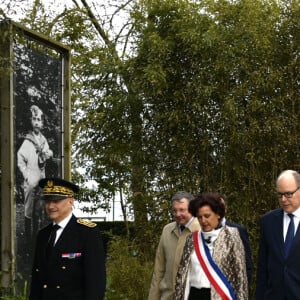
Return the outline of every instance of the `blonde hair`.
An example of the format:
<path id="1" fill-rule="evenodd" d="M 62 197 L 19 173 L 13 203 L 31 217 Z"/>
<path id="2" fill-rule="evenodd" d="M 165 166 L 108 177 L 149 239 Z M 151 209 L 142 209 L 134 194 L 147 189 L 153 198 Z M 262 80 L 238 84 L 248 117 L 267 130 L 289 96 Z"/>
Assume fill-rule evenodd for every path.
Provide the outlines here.
<path id="1" fill-rule="evenodd" d="M 41 117 L 43 116 L 43 112 L 38 106 L 34 105 L 33 104 L 30 108 L 30 109 L 32 116 L 41 115 Z"/>

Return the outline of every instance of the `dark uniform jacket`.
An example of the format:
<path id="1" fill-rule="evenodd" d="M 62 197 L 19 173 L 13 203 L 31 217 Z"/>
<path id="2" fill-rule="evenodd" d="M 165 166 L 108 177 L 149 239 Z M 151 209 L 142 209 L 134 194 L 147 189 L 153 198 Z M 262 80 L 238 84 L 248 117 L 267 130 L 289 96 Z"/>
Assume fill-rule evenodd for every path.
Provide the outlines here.
<path id="1" fill-rule="evenodd" d="M 32 279 L 29 300 L 102 300 L 104 296 L 106 282 L 105 265 L 105 257 L 103 245 L 100 232 L 98 226 L 92 227 L 94 223 L 78 221 L 74 215 L 70 220 L 53 248 L 50 258 L 46 256 L 46 249 L 51 230 L 52 224 L 42 229 L 38 234 L 37 238 L 35 255 L 32 272 Z"/>

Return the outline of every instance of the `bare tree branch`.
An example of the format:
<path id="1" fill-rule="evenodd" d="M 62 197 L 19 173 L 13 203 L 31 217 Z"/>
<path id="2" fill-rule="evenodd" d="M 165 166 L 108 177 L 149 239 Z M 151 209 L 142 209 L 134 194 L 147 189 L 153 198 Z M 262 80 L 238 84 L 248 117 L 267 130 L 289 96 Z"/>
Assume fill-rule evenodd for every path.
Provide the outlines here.
<path id="1" fill-rule="evenodd" d="M 117 63 L 121 64 L 122 62 L 119 56 L 114 43 L 110 40 L 108 36 L 103 29 L 97 20 L 90 7 L 85 0 L 81 0 L 81 2 L 85 8 L 90 19 L 96 30 L 99 34 L 107 46 L 112 52 L 113 57 L 116 59 Z"/>

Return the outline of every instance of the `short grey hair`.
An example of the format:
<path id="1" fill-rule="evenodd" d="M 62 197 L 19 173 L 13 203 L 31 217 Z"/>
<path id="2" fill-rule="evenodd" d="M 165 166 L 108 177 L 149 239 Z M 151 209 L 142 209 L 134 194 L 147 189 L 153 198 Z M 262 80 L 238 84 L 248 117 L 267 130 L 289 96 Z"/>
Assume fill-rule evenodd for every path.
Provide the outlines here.
<path id="1" fill-rule="evenodd" d="M 278 183 L 278 182 L 281 178 L 290 176 L 294 177 L 295 181 L 298 187 L 299 185 L 300 187 L 300 175 L 297 171 L 293 170 L 285 170 L 281 172 L 277 178 L 276 183 L 277 185 Z"/>
<path id="2" fill-rule="evenodd" d="M 182 200 L 184 198 L 188 200 L 188 202 L 189 202 L 195 198 L 189 193 L 185 191 L 179 191 L 177 192 L 173 195 L 173 196 L 171 200 L 171 203 L 173 203 L 173 202 Z"/>

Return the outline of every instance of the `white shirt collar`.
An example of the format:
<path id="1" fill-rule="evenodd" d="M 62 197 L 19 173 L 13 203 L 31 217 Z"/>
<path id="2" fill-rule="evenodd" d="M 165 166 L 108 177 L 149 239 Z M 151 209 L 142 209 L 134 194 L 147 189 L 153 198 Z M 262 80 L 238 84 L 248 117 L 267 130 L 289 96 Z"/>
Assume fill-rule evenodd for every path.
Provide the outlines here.
<path id="1" fill-rule="evenodd" d="M 56 224 L 58 225 L 63 229 L 64 229 L 72 217 L 72 211 L 67 217 L 60 222 Z M 55 223 L 52 224 L 55 225 Z"/>
<path id="2" fill-rule="evenodd" d="M 299 208 L 295 210 L 292 214 L 298 218 L 300 218 L 300 206 Z M 286 216 L 288 213 L 285 212 Z"/>
<path id="3" fill-rule="evenodd" d="M 185 227 L 189 228 L 188 227 L 190 226 L 194 219 L 194 217 L 192 217 L 187 223 L 186 225 L 185 223 Z"/>

